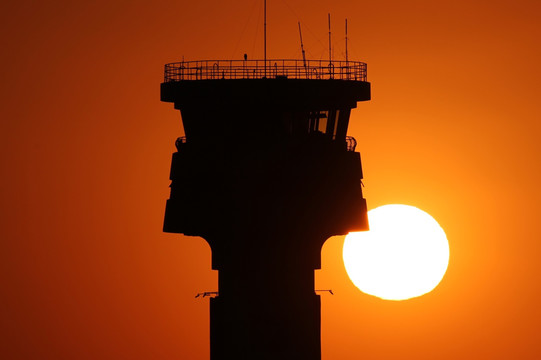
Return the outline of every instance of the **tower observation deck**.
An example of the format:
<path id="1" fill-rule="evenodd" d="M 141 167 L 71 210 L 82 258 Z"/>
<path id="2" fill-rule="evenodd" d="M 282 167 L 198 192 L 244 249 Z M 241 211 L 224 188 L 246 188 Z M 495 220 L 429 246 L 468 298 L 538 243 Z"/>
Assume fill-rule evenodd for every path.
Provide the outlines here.
<path id="1" fill-rule="evenodd" d="M 218 271 L 218 295 L 210 300 L 210 335 L 211 359 L 320 359 L 320 298 L 314 289 L 314 270 L 321 268 L 321 247 L 329 237 L 368 229 L 367 210 L 361 187 L 362 172 L 360 154 L 355 151 L 356 140 L 347 136 L 350 113 L 359 101 L 370 101 L 370 85 L 366 77 L 366 64 L 352 61 L 254 60 L 210 60 L 166 64 L 160 100 L 174 103 L 174 108 L 180 110 L 185 136 L 177 140 L 170 173 L 171 193 L 166 205 L 164 231 L 202 237 L 209 243 L 212 253 L 212 268 Z"/>

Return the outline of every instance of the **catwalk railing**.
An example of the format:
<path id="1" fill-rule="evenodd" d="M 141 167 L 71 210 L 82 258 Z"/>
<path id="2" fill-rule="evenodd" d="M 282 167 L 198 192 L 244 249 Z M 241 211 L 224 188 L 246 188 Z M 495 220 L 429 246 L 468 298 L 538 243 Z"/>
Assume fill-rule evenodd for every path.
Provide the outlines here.
<path id="1" fill-rule="evenodd" d="M 261 60 L 209 60 L 181 62 L 165 64 L 164 82 L 176 82 L 186 80 L 240 79 L 286 78 L 295 79 L 332 79 L 367 82 L 367 66 L 365 62 L 349 61 L 299 60 L 276 59 L 267 61 Z"/>
<path id="2" fill-rule="evenodd" d="M 350 136 L 346 136 L 345 141 L 346 150 L 354 152 L 357 144 L 357 142 L 355 138 Z M 187 143 L 187 140 L 185 136 L 176 139 L 175 144 L 176 147 L 178 151 L 181 151 L 182 146 Z"/>

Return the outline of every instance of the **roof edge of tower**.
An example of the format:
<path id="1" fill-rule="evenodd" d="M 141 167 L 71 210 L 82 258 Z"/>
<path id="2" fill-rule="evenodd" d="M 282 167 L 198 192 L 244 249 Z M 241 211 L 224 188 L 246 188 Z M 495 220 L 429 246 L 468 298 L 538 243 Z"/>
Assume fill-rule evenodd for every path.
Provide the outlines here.
<path id="1" fill-rule="evenodd" d="M 302 108 L 306 107 L 355 108 L 358 101 L 367 101 L 371 99 L 371 87 L 369 82 L 330 79 L 326 80 L 308 79 L 273 78 L 275 79 L 250 79 L 186 80 L 175 82 L 165 82 L 161 84 L 161 101 L 175 103 L 175 108 L 180 109 L 187 107 L 214 106 L 236 107 L 237 106 L 252 107 L 271 106 L 275 107 Z"/>

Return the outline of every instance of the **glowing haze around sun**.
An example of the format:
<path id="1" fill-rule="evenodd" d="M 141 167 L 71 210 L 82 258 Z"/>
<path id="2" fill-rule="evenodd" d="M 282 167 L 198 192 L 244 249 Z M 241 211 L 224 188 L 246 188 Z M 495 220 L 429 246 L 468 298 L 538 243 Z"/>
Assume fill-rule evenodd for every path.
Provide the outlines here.
<path id="1" fill-rule="evenodd" d="M 343 258 L 347 273 L 351 280 L 362 292 L 388 300 L 403 300 L 423 295 L 433 290 L 441 281 L 447 269 L 449 258 L 449 246 L 445 233 L 435 219 L 425 212 L 413 206 L 393 204 L 381 206 L 368 212 L 370 231 L 351 233 L 346 236 L 343 249 Z"/>

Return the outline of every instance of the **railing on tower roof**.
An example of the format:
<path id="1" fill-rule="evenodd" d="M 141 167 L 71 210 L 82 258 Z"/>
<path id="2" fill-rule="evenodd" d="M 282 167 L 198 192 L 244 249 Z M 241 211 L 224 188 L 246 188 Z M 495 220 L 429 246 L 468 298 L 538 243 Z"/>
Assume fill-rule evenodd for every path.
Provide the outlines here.
<path id="1" fill-rule="evenodd" d="M 164 82 L 176 82 L 186 80 L 240 79 L 286 78 L 293 79 L 333 79 L 366 82 L 367 78 L 367 64 L 355 61 L 341 61 L 315 60 L 298 60 L 277 59 L 268 61 L 265 68 L 265 60 L 209 60 L 181 62 L 166 64 Z"/>

